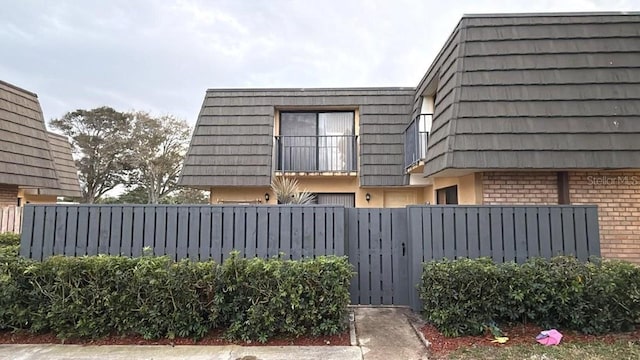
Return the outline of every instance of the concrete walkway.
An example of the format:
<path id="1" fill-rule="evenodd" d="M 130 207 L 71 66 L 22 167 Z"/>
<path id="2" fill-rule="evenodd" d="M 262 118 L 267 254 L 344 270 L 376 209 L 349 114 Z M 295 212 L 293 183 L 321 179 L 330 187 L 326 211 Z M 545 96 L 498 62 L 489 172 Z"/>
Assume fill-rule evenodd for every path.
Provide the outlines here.
<path id="1" fill-rule="evenodd" d="M 153 345 L 149 346 L 137 345 L 90 346 L 74 345 L 0 345 L 0 359 L 33 360 L 152 360 L 184 359 L 191 360 L 283 360 L 289 359 L 304 360 L 308 359 L 337 360 L 421 360 L 426 359 L 427 350 L 409 323 L 410 309 L 382 307 L 376 308 L 354 307 L 356 333 L 358 346 L 257 346 L 245 347 L 236 345 L 226 346 L 175 346 Z"/>
<path id="2" fill-rule="evenodd" d="M 127 346 L 122 345 L 106 346 L 58 345 L 0 345 L 0 359 L 28 360 L 152 360 L 186 359 L 191 360 L 276 360 L 297 359 L 312 360 L 318 359 L 329 360 L 362 360 L 362 353 L 360 347 L 352 346 L 256 346 L 250 347 L 234 346 L 165 346 L 159 345 L 143 346 L 139 345 Z"/>
<path id="3" fill-rule="evenodd" d="M 410 310 L 405 308 L 381 308 L 357 307 L 355 310 L 356 335 L 357 334 L 358 343 L 362 348 L 363 355 L 365 360 L 382 360 L 392 359 L 415 360 L 427 359 L 427 349 L 417 335 L 409 322 Z"/>

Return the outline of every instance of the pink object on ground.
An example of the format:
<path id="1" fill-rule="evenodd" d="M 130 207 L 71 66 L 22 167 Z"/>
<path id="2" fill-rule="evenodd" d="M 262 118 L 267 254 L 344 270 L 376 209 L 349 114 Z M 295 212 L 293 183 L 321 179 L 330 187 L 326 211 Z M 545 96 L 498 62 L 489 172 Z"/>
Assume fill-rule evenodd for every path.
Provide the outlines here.
<path id="1" fill-rule="evenodd" d="M 548 346 L 554 345 L 558 345 L 560 342 L 563 336 L 560 332 L 555 329 L 550 329 L 552 330 L 543 331 L 536 337 L 536 341 L 541 344 Z"/>

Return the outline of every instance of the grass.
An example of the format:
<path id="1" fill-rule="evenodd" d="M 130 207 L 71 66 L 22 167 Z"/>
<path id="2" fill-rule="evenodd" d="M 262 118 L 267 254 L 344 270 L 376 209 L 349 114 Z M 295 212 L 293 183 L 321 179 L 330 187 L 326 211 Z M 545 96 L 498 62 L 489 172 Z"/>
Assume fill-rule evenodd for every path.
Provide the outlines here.
<path id="1" fill-rule="evenodd" d="M 586 343 L 568 343 L 557 346 L 543 346 L 538 344 L 509 346 L 500 348 L 480 346 L 460 349 L 449 354 L 441 359 L 448 359 L 469 360 L 473 359 L 504 360 L 520 359 L 529 360 L 565 360 L 582 359 L 601 360 L 618 359 L 622 360 L 627 359 L 634 359 L 640 360 L 640 340 L 634 341 L 620 341 L 612 343 L 607 343 L 599 341 Z"/>

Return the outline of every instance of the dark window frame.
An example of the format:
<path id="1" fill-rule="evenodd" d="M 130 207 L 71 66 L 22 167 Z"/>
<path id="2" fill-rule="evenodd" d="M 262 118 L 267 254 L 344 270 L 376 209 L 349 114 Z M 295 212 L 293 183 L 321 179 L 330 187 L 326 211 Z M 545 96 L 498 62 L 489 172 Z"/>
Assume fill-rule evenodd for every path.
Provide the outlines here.
<path id="1" fill-rule="evenodd" d="M 453 185 L 447 187 L 436 189 L 436 203 L 439 205 L 455 205 L 459 204 L 458 197 L 458 185 Z M 441 202 L 441 194 L 444 198 L 444 203 Z"/>

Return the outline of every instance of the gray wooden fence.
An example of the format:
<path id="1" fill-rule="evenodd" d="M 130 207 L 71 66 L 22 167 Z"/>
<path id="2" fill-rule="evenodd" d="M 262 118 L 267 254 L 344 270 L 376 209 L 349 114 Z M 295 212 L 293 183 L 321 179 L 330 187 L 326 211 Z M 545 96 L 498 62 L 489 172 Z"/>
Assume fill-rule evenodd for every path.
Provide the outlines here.
<path id="1" fill-rule="evenodd" d="M 335 206 L 200 205 L 196 206 L 145 205 L 27 205 L 24 210 L 20 255 L 40 260 L 52 255 L 80 256 L 102 254 L 140 256 L 146 246 L 155 255 L 167 255 L 175 259 L 182 259 L 223 261 L 233 249 L 245 256 L 271 257 L 283 253 L 290 259 L 310 258 L 322 255 L 348 255 L 357 274 L 351 284 L 351 301 L 355 304 L 392 304 L 419 307 L 419 301 L 415 287 L 420 279 L 423 262 L 435 259 L 488 256 L 499 262 L 513 261 L 522 262 L 531 257 L 549 257 L 562 254 L 574 255 L 583 260 L 600 254 L 597 206 L 410 206 L 404 209 L 354 208 Z"/>
<path id="2" fill-rule="evenodd" d="M 212 259 L 221 262 L 235 249 L 245 256 L 276 256 L 282 252 L 292 259 L 325 255 L 344 255 L 345 233 L 345 208 L 338 206 L 201 206 L 141 205 L 27 205 L 24 212 L 24 222 L 21 240 L 21 255 L 39 260 L 52 255 L 78 256 L 104 254 L 131 256 L 141 256 L 145 247 L 154 255 L 167 255 L 177 260 L 185 258 L 196 260 Z"/>

